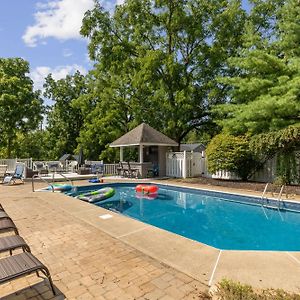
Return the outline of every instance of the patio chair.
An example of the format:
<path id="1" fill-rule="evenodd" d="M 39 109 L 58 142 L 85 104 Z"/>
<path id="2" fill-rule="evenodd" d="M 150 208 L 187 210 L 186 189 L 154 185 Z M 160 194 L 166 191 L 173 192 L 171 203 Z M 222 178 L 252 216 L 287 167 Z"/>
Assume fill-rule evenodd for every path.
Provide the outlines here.
<path id="1" fill-rule="evenodd" d="M 67 171 L 74 173 L 75 173 L 78 168 L 78 162 L 76 161 L 70 161 L 67 166 Z"/>
<path id="2" fill-rule="evenodd" d="M 19 234 L 18 230 L 16 226 L 12 220 L 7 218 L 4 218 L 0 219 L 0 233 L 5 232 L 15 231 L 13 232 L 17 235 L 19 235 Z"/>
<path id="3" fill-rule="evenodd" d="M 0 253 L 2 253 L 8 251 L 10 252 L 10 255 L 12 255 L 12 251 L 16 249 L 22 248 L 23 252 L 31 252 L 30 248 L 21 236 L 17 235 L 14 235 L 10 236 L 0 237 Z"/>
<path id="4" fill-rule="evenodd" d="M 3 183 L 4 178 L 8 175 L 7 172 L 7 170 L 8 166 L 6 165 L 0 165 L 0 180 L 1 178 Z"/>
<path id="5" fill-rule="evenodd" d="M 47 165 L 48 171 L 51 172 L 61 172 L 63 171 L 63 167 L 61 163 L 62 162 L 56 161 L 51 161 L 53 162 L 48 162 Z"/>
<path id="6" fill-rule="evenodd" d="M 51 276 L 49 271 L 47 267 L 43 264 L 34 256 L 29 252 L 25 252 L 18 254 L 14 255 L 0 259 L 0 284 L 34 273 L 35 272 L 39 277 L 39 270 L 48 278 L 53 294 L 56 295 Z"/>
<path id="7" fill-rule="evenodd" d="M 138 168 L 132 168 L 129 161 L 127 162 L 128 166 L 128 177 L 133 178 L 138 178 L 139 170 Z"/>
<path id="8" fill-rule="evenodd" d="M 39 175 L 48 174 L 48 171 L 46 166 L 44 162 L 40 162 L 36 161 L 38 162 L 33 162 L 33 171 L 37 171 Z"/>
<path id="9" fill-rule="evenodd" d="M 127 171 L 124 167 L 124 165 L 122 161 L 119 162 L 119 167 L 117 167 L 117 174 L 118 176 L 127 177 L 126 175 L 129 173 Z"/>
<path id="10" fill-rule="evenodd" d="M 9 216 L 4 210 L 0 209 L 0 219 L 5 219 L 3 218 L 10 219 L 11 219 Z"/>
<path id="11" fill-rule="evenodd" d="M 16 182 L 16 180 L 20 180 L 23 184 L 24 183 L 23 179 L 25 167 L 25 164 L 22 164 L 20 163 L 16 165 L 16 168 L 13 175 L 11 176 L 7 176 L 3 179 L 3 183 L 9 184 L 11 183 L 15 184 Z"/>
<path id="12" fill-rule="evenodd" d="M 91 167 L 91 173 L 94 174 L 102 174 L 103 176 L 104 170 L 104 165 L 102 164 L 92 164 Z"/>

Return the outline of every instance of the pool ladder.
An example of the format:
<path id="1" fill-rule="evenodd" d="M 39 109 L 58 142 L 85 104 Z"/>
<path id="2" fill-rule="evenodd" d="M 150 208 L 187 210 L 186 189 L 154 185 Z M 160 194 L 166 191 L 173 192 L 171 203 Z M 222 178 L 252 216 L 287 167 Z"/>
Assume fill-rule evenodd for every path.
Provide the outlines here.
<path id="1" fill-rule="evenodd" d="M 277 200 L 277 207 L 278 211 L 280 215 L 281 219 L 283 219 L 282 214 L 281 216 L 280 209 L 281 209 L 283 205 L 282 194 L 285 187 L 285 185 L 282 185 L 280 189 L 280 191 L 276 200 Z M 265 215 L 268 220 L 268 217 L 266 213 L 264 207 L 265 209 L 266 205 L 264 205 L 264 198 L 267 202 L 268 198 L 267 199 L 266 194 L 269 183 L 267 183 L 265 187 L 261 197 L 262 203 L 262 207 Z M 276 207 L 274 207 L 272 208 L 276 208 Z"/>
<path id="2" fill-rule="evenodd" d="M 53 182 L 50 182 L 44 178 L 37 174 L 38 175 L 33 175 L 32 178 L 32 191 L 35 192 L 34 181 L 35 178 L 39 178 L 39 179 L 47 184 L 51 187 L 52 192 L 54 192 L 54 182 L 55 182 L 54 178 L 54 174 L 53 172 L 52 181 Z M 65 176 L 66 175 L 60 174 L 59 175 L 65 179 L 65 181 L 71 182 L 70 183 L 73 187 L 73 181 Z"/>

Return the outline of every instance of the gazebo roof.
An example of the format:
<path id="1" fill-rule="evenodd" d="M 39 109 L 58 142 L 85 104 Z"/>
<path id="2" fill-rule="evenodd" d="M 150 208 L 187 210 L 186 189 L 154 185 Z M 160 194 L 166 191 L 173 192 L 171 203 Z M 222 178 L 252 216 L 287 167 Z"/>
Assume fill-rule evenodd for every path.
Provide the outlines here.
<path id="1" fill-rule="evenodd" d="M 145 123 L 143 123 L 138 126 L 116 140 L 110 144 L 110 147 L 133 146 L 142 145 L 147 145 L 170 146 L 178 146 L 178 143 L 168 137 Z"/>

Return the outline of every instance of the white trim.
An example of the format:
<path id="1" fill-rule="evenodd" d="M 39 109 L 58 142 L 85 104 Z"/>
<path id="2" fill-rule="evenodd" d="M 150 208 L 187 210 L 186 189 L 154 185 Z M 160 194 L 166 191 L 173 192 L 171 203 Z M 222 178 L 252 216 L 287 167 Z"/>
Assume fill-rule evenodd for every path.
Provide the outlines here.
<path id="1" fill-rule="evenodd" d="M 215 272 L 220 258 L 222 251 L 221 249 L 220 251 L 216 261 L 212 274 L 210 279 L 208 285 L 211 286 Z"/>

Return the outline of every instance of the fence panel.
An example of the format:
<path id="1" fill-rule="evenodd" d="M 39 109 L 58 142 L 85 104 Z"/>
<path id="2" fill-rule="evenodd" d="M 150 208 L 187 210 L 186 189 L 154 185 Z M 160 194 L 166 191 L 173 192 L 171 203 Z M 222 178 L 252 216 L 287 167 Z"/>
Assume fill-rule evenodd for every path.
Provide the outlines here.
<path id="1" fill-rule="evenodd" d="M 104 175 L 116 175 L 117 173 L 117 167 L 120 165 L 118 164 L 104 164 L 104 166 L 103 171 Z"/>
<path id="2" fill-rule="evenodd" d="M 7 171 L 9 172 L 13 172 L 15 170 L 16 166 L 17 159 L 0 159 L 0 165 L 7 165 Z"/>
<path id="3" fill-rule="evenodd" d="M 32 158 L 21 159 L 17 158 L 16 161 L 22 163 L 24 163 L 26 167 L 32 169 L 33 167 L 33 163 Z"/>
<path id="4" fill-rule="evenodd" d="M 166 155 L 166 176 L 179 178 L 183 177 L 183 166 L 184 156 L 183 152 L 168 152 Z"/>

